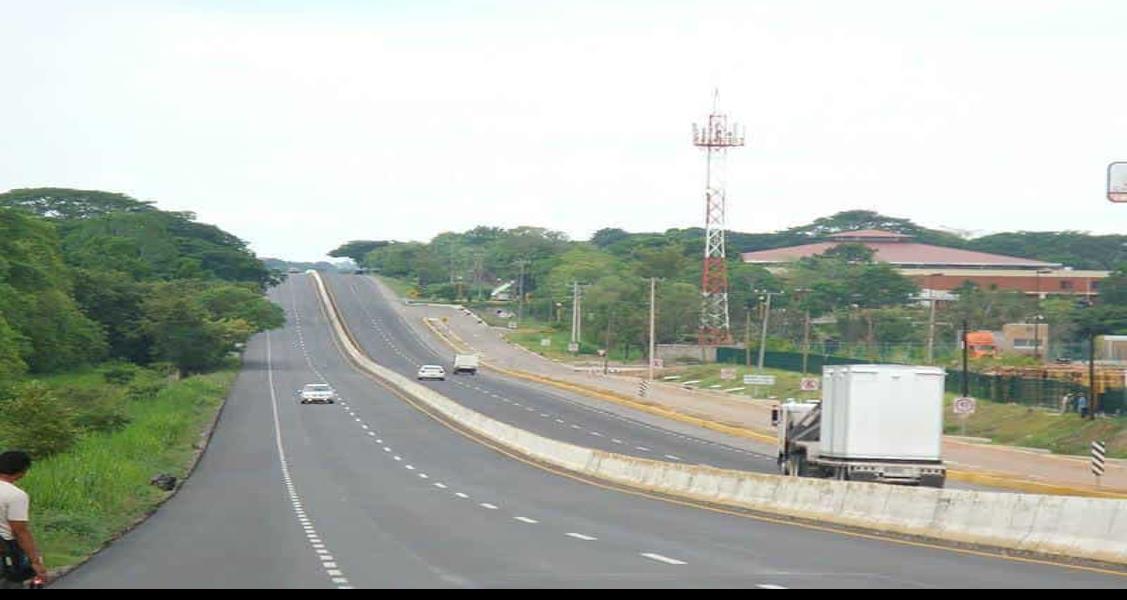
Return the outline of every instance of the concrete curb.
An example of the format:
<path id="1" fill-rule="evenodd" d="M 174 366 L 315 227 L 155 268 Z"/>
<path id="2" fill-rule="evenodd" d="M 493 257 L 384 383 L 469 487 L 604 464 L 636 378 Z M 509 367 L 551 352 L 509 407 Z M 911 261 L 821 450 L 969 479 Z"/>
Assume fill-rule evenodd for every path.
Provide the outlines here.
<path id="1" fill-rule="evenodd" d="M 349 334 L 321 277 L 314 276 L 331 325 L 350 361 L 464 429 L 519 455 L 587 477 L 630 488 L 718 505 L 893 534 L 930 538 L 958 544 L 973 544 L 1059 557 L 1077 558 L 1127 565 L 1127 503 L 1120 500 L 905 487 L 778 476 L 663 462 L 626 456 L 565 443 L 528 432 L 480 414 L 371 360 Z"/>

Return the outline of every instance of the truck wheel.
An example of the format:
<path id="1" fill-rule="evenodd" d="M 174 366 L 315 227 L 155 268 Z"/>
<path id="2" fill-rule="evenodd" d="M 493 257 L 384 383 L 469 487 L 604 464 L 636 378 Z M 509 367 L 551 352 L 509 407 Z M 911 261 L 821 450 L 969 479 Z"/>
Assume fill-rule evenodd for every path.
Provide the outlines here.
<path id="1" fill-rule="evenodd" d="M 787 467 L 788 475 L 795 477 L 805 476 L 806 474 L 805 456 L 801 454 L 794 454 L 788 460 Z"/>

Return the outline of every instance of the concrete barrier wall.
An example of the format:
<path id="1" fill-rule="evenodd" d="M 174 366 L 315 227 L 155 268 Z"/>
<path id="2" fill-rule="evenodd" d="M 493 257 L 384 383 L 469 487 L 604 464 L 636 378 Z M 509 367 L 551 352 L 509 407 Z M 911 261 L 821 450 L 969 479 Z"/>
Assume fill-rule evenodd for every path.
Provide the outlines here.
<path id="1" fill-rule="evenodd" d="M 1126 500 L 922 488 L 780 476 L 664 462 L 626 456 L 565 443 L 525 431 L 473 411 L 440 394 L 372 361 L 358 348 L 343 325 L 320 275 L 315 273 L 316 284 L 334 330 L 348 356 L 362 368 L 472 432 L 521 455 L 583 475 L 634 488 L 740 508 L 886 532 L 1127 564 L 1127 504 Z"/>

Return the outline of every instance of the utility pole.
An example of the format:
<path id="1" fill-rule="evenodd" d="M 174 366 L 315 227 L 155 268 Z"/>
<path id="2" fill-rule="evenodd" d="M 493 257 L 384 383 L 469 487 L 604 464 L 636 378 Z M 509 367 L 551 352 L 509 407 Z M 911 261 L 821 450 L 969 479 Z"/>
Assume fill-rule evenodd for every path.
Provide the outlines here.
<path id="1" fill-rule="evenodd" d="M 519 326 L 523 319 L 524 289 L 524 269 L 528 261 L 522 260 L 517 262 L 520 268 L 520 274 L 518 284 L 518 291 L 519 297 L 517 322 Z"/>
<path id="2" fill-rule="evenodd" d="M 968 328 L 968 324 L 967 320 L 963 320 L 962 327 L 962 393 L 962 397 L 969 397 L 968 363 L 968 346 L 967 342 Z"/>
<path id="3" fill-rule="evenodd" d="M 571 330 L 571 340 L 572 347 L 576 348 L 577 354 L 580 340 L 581 314 L 579 287 L 577 280 L 573 285 L 572 311 Z"/>
<path id="4" fill-rule="evenodd" d="M 750 307 L 747 307 L 745 315 L 745 350 L 746 366 L 750 368 L 751 364 L 750 337 L 750 321 L 751 323 L 750 314 Z"/>
<path id="5" fill-rule="evenodd" d="M 810 344 L 810 311 L 805 309 L 804 328 L 804 340 L 803 349 L 802 370 L 804 377 L 807 373 L 808 369 L 808 359 Z"/>
<path id="6" fill-rule="evenodd" d="M 930 301 L 928 327 L 928 334 L 926 362 L 931 365 L 934 361 L 935 318 L 936 316 L 936 301 L 934 284 L 932 281 L 933 276 L 941 275 L 941 273 L 932 273 L 929 277 L 928 296 Z"/>
<path id="7" fill-rule="evenodd" d="M 651 382 L 654 378 L 655 360 L 655 336 L 656 310 L 655 306 L 656 296 L 656 278 L 651 277 L 650 282 L 650 302 L 649 325 L 650 334 L 649 339 L 649 361 L 648 378 Z"/>
<path id="8" fill-rule="evenodd" d="M 772 296 L 781 294 L 783 292 L 771 292 L 767 291 L 762 293 L 766 296 L 766 303 L 762 323 L 761 335 L 758 359 L 758 370 L 762 371 L 764 367 L 765 353 L 765 348 Z"/>

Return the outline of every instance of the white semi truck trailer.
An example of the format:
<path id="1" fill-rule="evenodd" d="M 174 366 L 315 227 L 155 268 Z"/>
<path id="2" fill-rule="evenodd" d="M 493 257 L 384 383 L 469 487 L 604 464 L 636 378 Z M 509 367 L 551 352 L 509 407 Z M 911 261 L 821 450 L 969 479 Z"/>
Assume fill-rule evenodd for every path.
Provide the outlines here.
<path id="1" fill-rule="evenodd" d="M 941 458 L 943 420 L 944 370 L 935 367 L 895 365 L 843 365 L 823 367 L 822 402 L 786 402 L 772 410 L 772 423 L 778 430 L 778 465 L 785 475 L 816 477 L 936 487 L 943 487 L 947 474 Z"/>

